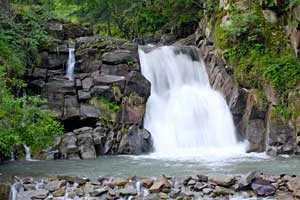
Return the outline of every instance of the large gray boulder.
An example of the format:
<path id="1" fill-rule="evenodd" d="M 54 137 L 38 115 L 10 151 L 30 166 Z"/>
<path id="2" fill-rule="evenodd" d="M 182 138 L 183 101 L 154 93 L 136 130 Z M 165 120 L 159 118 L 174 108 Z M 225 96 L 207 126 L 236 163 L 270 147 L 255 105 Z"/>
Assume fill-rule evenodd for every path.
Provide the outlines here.
<path id="1" fill-rule="evenodd" d="M 132 71 L 127 75 L 126 79 L 126 83 L 124 93 L 124 95 L 130 95 L 131 93 L 135 93 L 139 96 L 144 98 L 145 102 L 147 100 L 150 95 L 151 89 L 151 83 L 140 73 L 136 71 Z"/>
<path id="2" fill-rule="evenodd" d="M 123 97 L 121 106 L 120 119 L 120 123 L 125 124 L 134 124 L 139 125 L 141 124 L 145 113 L 145 109 L 146 103 L 144 99 L 144 98 L 141 97 L 136 95 L 131 95 L 127 97 Z"/>
<path id="3" fill-rule="evenodd" d="M 128 131 L 128 133 L 123 135 L 118 149 L 118 153 L 121 154 L 131 154 L 136 155 L 144 153 L 148 153 L 152 151 L 153 150 L 153 146 L 151 135 L 146 129 L 141 129 L 137 126 L 131 126 Z"/>
<path id="4" fill-rule="evenodd" d="M 117 51 L 105 53 L 102 57 L 102 62 L 105 64 L 117 65 L 120 64 L 128 64 L 128 62 L 132 62 L 136 60 L 134 56 L 130 51 L 124 50 L 117 50 Z"/>

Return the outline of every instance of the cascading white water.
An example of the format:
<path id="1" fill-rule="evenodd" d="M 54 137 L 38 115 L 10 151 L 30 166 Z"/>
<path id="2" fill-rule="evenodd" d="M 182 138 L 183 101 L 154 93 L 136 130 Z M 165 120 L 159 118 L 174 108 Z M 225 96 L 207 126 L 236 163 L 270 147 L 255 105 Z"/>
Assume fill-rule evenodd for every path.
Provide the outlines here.
<path id="1" fill-rule="evenodd" d="M 230 111 L 222 95 L 210 87 L 207 73 L 204 65 L 200 60 L 196 49 L 192 47 L 179 47 L 166 46 L 157 48 L 139 47 L 139 53 L 142 70 L 143 75 L 151 82 L 151 94 L 147 102 L 146 111 L 144 122 L 144 127 L 150 131 L 154 140 L 155 153 L 164 156 L 173 156 L 177 157 L 181 156 L 200 156 L 204 154 L 207 156 L 220 156 L 238 154 L 245 152 L 245 144 L 239 144 L 236 138 L 234 125 Z"/>
<path id="2" fill-rule="evenodd" d="M 24 144 L 25 154 L 25 160 L 30 161 L 32 161 L 30 150 L 30 147 L 25 145 Z"/>
<path id="3" fill-rule="evenodd" d="M 73 77 L 75 64 L 76 60 L 75 62 L 75 49 L 73 48 L 69 48 L 69 55 L 67 63 L 67 71 L 66 76 L 69 80 L 73 80 Z"/>

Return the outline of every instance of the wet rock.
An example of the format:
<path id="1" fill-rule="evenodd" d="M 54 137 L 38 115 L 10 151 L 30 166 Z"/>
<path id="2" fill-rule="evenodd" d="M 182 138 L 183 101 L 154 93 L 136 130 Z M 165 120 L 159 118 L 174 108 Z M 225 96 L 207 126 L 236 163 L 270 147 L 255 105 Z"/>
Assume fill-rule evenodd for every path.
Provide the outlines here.
<path id="1" fill-rule="evenodd" d="M 297 190 L 293 192 L 293 196 L 297 199 L 300 199 L 300 190 Z"/>
<path id="2" fill-rule="evenodd" d="M 291 179 L 287 182 L 288 189 L 291 191 L 293 191 L 300 190 L 300 177 L 295 177 Z"/>
<path id="3" fill-rule="evenodd" d="M 189 186 L 195 185 L 196 183 L 196 181 L 195 180 L 191 180 L 186 184 Z"/>
<path id="4" fill-rule="evenodd" d="M 90 193 L 90 194 L 92 197 L 99 196 L 108 192 L 111 188 L 110 188 L 107 186 L 99 188 L 98 188 L 94 190 L 91 192 Z"/>
<path id="5" fill-rule="evenodd" d="M 189 177 L 185 177 L 183 180 L 183 184 L 185 185 L 189 184 L 188 183 L 192 178 L 192 176 L 187 176 Z"/>
<path id="6" fill-rule="evenodd" d="M 275 196 L 275 200 L 294 200 L 294 199 L 293 195 L 288 195 L 284 194 L 286 195 L 280 195 L 276 197 Z"/>
<path id="7" fill-rule="evenodd" d="M 194 185 L 193 190 L 197 192 L 204 190 L 203 189 L 208 187 L 208 184 L 203 184 L 199 182 L 198 182 Z"/>
<path id="8" fill-rule="evenodd" d="M 151 83 L 140 73 L 135 71 L 131 71 L 126 77 L 126 82 L 125 86 L 124 95 L 130 95 L 131 93 L 135 93 L 139 96 L 143 98 L 145 99 L 143 100 L 147 100 L 150 95 L 151 87 Z"/>
<path id="9" fill-rule="evenodd" d="M 233 177 L 217 177 L 213 178 L 210 180 L 220 186 L 227 187 L 228 187 L 232 186 L 235 182 L 235 178 Z"/>
<path id="10" fill-rule="evenodd" d="M 165 193 L 161 192 L 159 192 L 158 195 L 159 198 L 162 199 L 168 199 L 169 197 L 169 195 Z"/>
<path id="11" fill-rule="evenodd" d="M 203 182 L 208 182 L 208 176 L 204 175 L 195 175 L 198 177 L 198 181 Z"/>
<path id="12" fill-rule="evenodd" d="M 48 183 L 45 185 L 45 189 L 46 189 L 51 192 L 53 192 L 57 190 L 63 186 L 67 185 L 66 184 L 66 181 L 64 180 L 60 180 L 62 181 L 52 181 Z"/>
<path id="13" fill-rule="evenodd" d="M 254 190 L 257 195 L 262 196 L 267 196 L 274 195 L 276 193 L 276 189 L 275 186 L 274 186 L 268 181 L 264 179 L 258 178 L 260 179 L 256 179 L 251 185 L 251 188 Z"/>
<path id="14" fill-rule="evenodd" d="M 66 133 L 61 141 L 59 148 L 59 150 L 61 153 L 63 158 L 68 159 L 70 155 L 75 154 L 77 154 L 79 151 L 77 145 L 76 146 L 77 138 L 72 134 L 74 133 L 68 133 L 67 135 Z"/>
<path id="15" fill-rule="evenodd" d="M 64 196 L 66 188 L 67 187 L 62 187 L 60 188 L 54 192 L 53 191 L 53 196 L 56 197 Z"/>
<path id="16" fill-rule="evenodd" d="M 164 186 L 164 181 L 160 180 L 161 181 L 157 181 L 153 183 L 153 185 L 149 188 L 151 189 L 149 189 L 151 193 L 158 193 Z"/>
<path id="17" fill-rule="evenodd" d="M 128 188 L 123 188 L 118 191 L 121 193 L 119 194 L 128 196 L 133 195 L 137 195 L 137 190 L 134 188 L 130 188 L 126 187 Z"/>
<path id="18" fill-rule="evenodd" d="M 216 187 L 213 192 L 216 196 L 225 195 L 230 195 L 234 194 L 234 191 L 232 189 L 224 188 L 225 187 L 216 186 Z"/>
<path id="19" fill-rule="evenodd" d="M 211 188 L 205 188 L 201 191 L 203 191 L 203 194 L 208 195 L 210 195 L 213 191 L 213 189 Z"/>
<path id="20" fill-rule="evenodd" d="M 235 189 L 239 191 L 240 190 L 247 189 L 247 188 L 257 176 L 257 173 L 254 171 L 252 171 L 247 174 L 243 176 L 239 179 L 237 180 Z"/>
<path id="21" fill-rule="evenodd" d="M 21 192 L 18 193 L 17 196 L 16 200 L 24 200 L 41 199 L 45 199 L 47 196 L 49 192 L 48 190 L 43 189 L 39 189 L 37 190 L 33 190 Z"/>
<path id="22" fill-rule="evenodd" d="M 137 126 L 131 126 L 129 129 L 127 134 L 123 135 L 118 149 L 118 153 L 123 154 L 131 154 L 138 155 L 136 154 L 146 153 L 150 152 L 152 149 L 152 141 L 151 136 L 147 130 L 138 128 Z"/>
<path id="23" fill-rule="evenodd" d="M 148 188 L 150 188 L 152 186 L 153 182 L 153 180 L 151 179 L 145 178 L 140 181 L 142 186 Z"/>

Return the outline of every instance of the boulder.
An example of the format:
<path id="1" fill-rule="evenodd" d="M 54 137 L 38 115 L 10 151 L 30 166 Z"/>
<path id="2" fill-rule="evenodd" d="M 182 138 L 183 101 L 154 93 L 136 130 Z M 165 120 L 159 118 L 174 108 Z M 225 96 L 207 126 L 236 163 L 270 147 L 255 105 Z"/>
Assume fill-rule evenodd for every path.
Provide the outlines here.
<path id="1" fill-rule="evenodd" d="M 24 200 L 41 199 L 45 199 L 48 195 L 49 191 L 44 189 L 38 189 L 36 190 L 32 190 L 20 192 L 17 195 L 16 200 Z"/>
<path id="2" fill-rule="evenodd" d="M 289 127 L 288 123 L 284 117 L 279 114 L 276 114 L 276 112 L 274 108 L 270 108 L 270 113 L 268 118 L 267 119 L 267 127 L 268 127 L 267 131 L 268 135 L 267 152 L 270 155 L 288 154 L 292 154 L 295 150 L 296 140 L 293 130 Z"/>
<path id="3" fill-rule="evenodd" d="M 268 181 L 261 178 L 256 179 L 251 185 L 251 188 L 254 190 L 257 195 L 262 196 L 267 196 L 274 195 L 276 193 L 276 189 L 275 186 L 274 186 Z"/>
<path id="4" fill-rule="evenodd" d="M 213 182 L 220 186 L 227 187 L 228 187 L 232 186 L 235 182 L 235 178 L 233 177 L 213 177 L 215 178 L 211 178 L 211 182 Z"/>
<path id="5" fill-rule="evenodd" d="M 150 95 L 151 89 L 151 83 L 140 73 L 135 71 L 131 71 L 126 77 L 126 83 L 124 91 L 124 95 L 130 95 L 131 93 L 135 93 L 139 96 L 144 98 L 145 100 L 146 101 Z"/>
<path id="6" fill-rule="evenodd" d="M 125 83 L 125 77 L 123 76 L 107 75 L 101 75 L 99 76 L 94 79 L 94 83 L 92 83 L 96 86 L 101 86 L 105 85 L 112 86 L 113 84 L 120 85 L 122 89 L 123 88 Z"/>
<path id="7" fill-rule="evenodd" d="M 80 116 L 80 107 L 76 96 L 65 96 L 64 106 L 63 110 L 63 114 L 62 119 L 64 120 L 68 120 L 81 117 Z"/>
<path id="8" fill-rule="evenodd" d="M 92 89 L 93 83 L 93 78 L 89 77 L 87 77 L 83 79 L 82 82 L 82 87 L 84 91 L 90 91 L 91 87 Z"/>
<path id="9" fill-rule="evenodd" d="M 101 74 L 108 75 L 125 76 L 128 74 L 129 70 L 130 70 L 128 65 L 126 64 L 113 65 L 103 64 L 101 67 Z"/>
<path id="10" fill-rule="evenodd" d="M 152 145 L 152 141 L 151 134 L 145 129 L 140 129 L 139 127 L 135 126 L 131 126 L 129 129 L 127 134 L 123 134 L 118 150 L 119 155 L 120 154 L 131 154 L 138 155 L 138 154 L 151 152 L 153 148 Z"/>
<path id="11" fill-rule="evenodd" d="M 122 64 L 128 64 L 128 62 L 131 62 L 136 60 L 136 59 L 133 54 L 129 51 L 125 50 L 116 50 L 118 51 L 110 52 L 103 54 L 102 58 L 102 62 L 105 64 L 115 65 Z"/>
<path id="12" fill-rule="evenodd" d="M 92 135 L 92 130 L 91 132 L 87 132 L 77 135 L 77 145 L 79 146 L 79 150 L 81 158 L 85 159 L 96 158 L 96 152 L 94 146 L 94 142 Z"/>
<path id="13" fill-rule="evenodd" d="M 289 181 L 287 183 L 288 189 L 291 191 L 295 191 L 300 190 L 300 177 L 295 177 L 293 178 Z"/>
<path id="14" fill-rule="evenodd" d="M 45 185 L 45 189 L 46 189 L 51 192 L 53 192 L 57 190 L 66 185 L 66 181 L 64 180 L 60 180 L 62 181 L 52 181 L 48 183 Z"/>
<path id="15" fill-rule="evenodd" d="M 134 124 L 138 125 L 141 124 L 144 116 L 146 104 L 145 100 L 142 97 L 134 95 L 132 95 L 128 97 L 123 97 L 121 106 L 120 121 L 121 123 L 126 124 Z"/>
<path id="16" fill-rule="evenodd" d="M 92 105 L 86 104 L 80 104 L 80 116 L 81 120 L 91 120 L 96 122 L 99 118 L 99 117 L 103 116 L 100 111 L 99 109 Z"/>
<path id="17" fill-rule="evenodd" d="M 77 143 L 77 138 L 72 134 L 74 133 L 68 133 L 66 134 L 65 134 L 61 141 L 60 145 L 59 146 L 59 151 L 61 152 L 62 156 L 62 158 L 66 158 L 65 159 L 69 158 L 69 155 L 76 154 L 80 151 L 79 150 L 76 143 Z"/>

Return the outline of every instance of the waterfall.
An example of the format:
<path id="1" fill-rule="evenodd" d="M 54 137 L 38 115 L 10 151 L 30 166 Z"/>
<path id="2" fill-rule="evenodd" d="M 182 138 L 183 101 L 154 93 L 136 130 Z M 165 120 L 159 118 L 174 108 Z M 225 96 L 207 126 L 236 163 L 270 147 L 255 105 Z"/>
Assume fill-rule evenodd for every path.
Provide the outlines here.
<path id="1" fill-rule="evenodd" d="M 32 160 L 30 151 L 30 147 L 25 145 L 24 144 L 25 154 L 25 160 L 30 161 Z"/>
<path id="2" fill-rule="evenodd" d="M 15 156 L 14 152 L 11 152 L 10 159 L 9 160 L 11 161 L 15 161 Z"/>
<path id="3" fill-rule="evenodd" d="M 17 199 L 17 195 L 18 191 L 17 190 L 16 185 L 20 183 L 16 182 L 15 183 L 11 185 L 10 189 L 9 200 L 16 200 Z"/>
<path id="4" fill-rule="evenodd" d="M 151 94 L 147 102 L 144 123 L 144 127 L 151 132 L 154 140 L 155 153 L 165 156 L 200 156 L 204 154 L 208 156 L 216 156 L 231 155 L 237 153 L 245 152 L 245 144 L 239 144 L 236 138 L 234 125 L 230 111 L 223 96 L 218 92 L 211 88 L 205 66 L 199 57 L 197 49 L 192 47 L 174 47 L 170 46 L 158 47 L 152 47 L 147 46 L 139 48 L 139 53 L 142 71 L 143 75 L 151 82 Z"/>
<path id="5" fill-rule="evenodd" d="M 73 80 L 74 69 L 75 65 L 75 49 L 73 48 L 69 48 L 69 55 L 67 63 L 67 71 L 66 76 L 69 80 Z"/>

